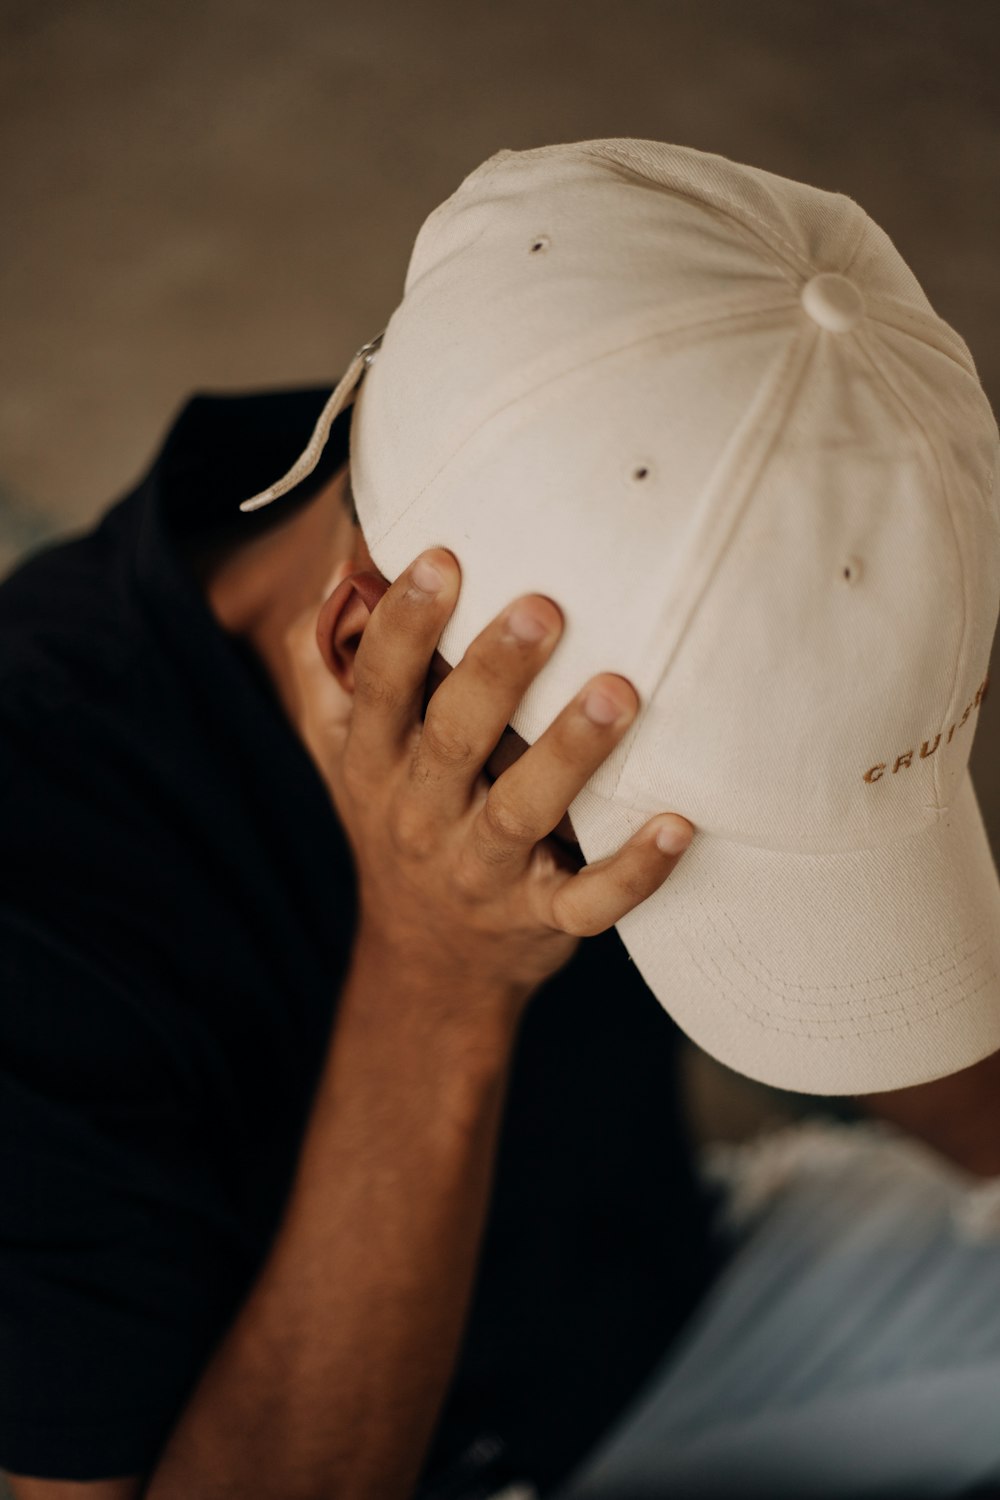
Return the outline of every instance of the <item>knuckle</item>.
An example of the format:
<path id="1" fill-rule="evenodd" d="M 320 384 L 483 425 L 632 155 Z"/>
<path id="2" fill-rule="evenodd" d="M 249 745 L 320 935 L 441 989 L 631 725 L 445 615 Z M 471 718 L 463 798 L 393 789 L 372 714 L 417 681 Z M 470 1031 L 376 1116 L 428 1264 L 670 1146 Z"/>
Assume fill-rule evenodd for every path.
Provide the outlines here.
<path id="1" fill-rule="evenodd" d="M 467 652 L 467 657 L 471 662 L 478 677 L 490 687 L 503 687 L 510 683 L 513 673 L 514 661 L 506 646 L 496 634 L 487 633 L 472 643 Z"/>
<path id="2" fill-rule="evenodd" d="M 355 656 L 354 677 L 355 697 L 368 708 L 392 712 L 399 706 L 398 694 L 384 676 L 362 661 L 361 652 Z"/>
<path id="3" fill-rule="evenodd" d="M 487 797 L 482 810 L 482 816 L 485 828 L 495 839 L 508 843 L 523 844 L 538 842 L 538 835 L 525 812 L 496 794 L 494 788 Z"/>
<path id="4" fill-rule="evenodd" d="M 567 716 L 563 716 L 551 727 L 551 732 L 546 735 L 545 751 L 548 761 L 560 770 L 566 770 L 575 773 L 587 768 L 593 759 L 593 751 L 588 741 L 581 737 L 579 726 Z"/>
<path id="5" fill-rule="evenodd" d="M 422 738 L 423 747 L 431 753 L 435 759 L 449 766 L 465 766 L 471 761 L 475 753 L 474 749 L 468 738 L 452 725 L 443 720 L 434 712 L 433 707 L 429 705 L 425 719 Z"/>
<path id="6" fill-rule="evenodd" d="M 617 872 L 617 884 L 620 891 L 625 898 L 634 905 L 645 899 L 650 893 L 650 885 L 648 874 L 631 866 L 626 866 Z"/>
<path id="7" fill-rule="evenodd" d="M 560 900 L 561 893 L 557 893 L 553 905 L 553 915 L 558 925 L 559 930 L 569 936 L 579 939 L 598 935 L 603 929 L 591 919 L 587 919 L 581 910 L 576 909 L 573 902 L 566 900 Z"/>
<path id="8" fill-rule="evenodd" d="M 387 822 L 389 838 L 395 852 L 410 859 L 420 861 L 427 859 L 432 854 L 437 842 L 435 829 L 422 810 L 410 802 L 402 801 L 394 807 Z"/>
<path id="9" fill-rule="evenodd" d="M 486 831 L 481 822 L 476 825 L 473 836 L 475 855 L 481 865 L 490 870 L 500 869 L 510 862 L 510 848 L 501 837 Z"/>
<path id="10" fill-rule="evenodd" d="M 474 851 L 466 849 L 462 851 L 451 872 L 451 883 L 453 892 L 459 899 L 468 904 L 477 904 L 485 896 L 489 871 Z"/>

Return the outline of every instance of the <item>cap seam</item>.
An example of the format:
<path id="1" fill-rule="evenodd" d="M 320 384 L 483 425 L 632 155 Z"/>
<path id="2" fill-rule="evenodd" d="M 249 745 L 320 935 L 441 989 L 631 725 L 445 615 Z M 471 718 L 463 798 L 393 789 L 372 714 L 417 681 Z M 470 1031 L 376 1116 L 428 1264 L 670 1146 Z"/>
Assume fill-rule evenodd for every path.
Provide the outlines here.
<path id="1" fill-rule="evenodd" d="M 937 445 L 933 422 L 925 425 L 870 348 L 871 339 L 863 335 L 855 341 L 859 354 L 905 414 L 909 426 L 915 430 L 918 441 L 922 440 L 930 454 L 951 528 L 962 588 L 962 621 L 960 642 L 955 655 L 952 683 L 947 706 L 942 722 L 948 722 L 956 711 L 960 698 L 960 662 L 964 659 L 969 633 L 969 608 L 967 578 L 967 561 L 949 490 Z M 942 764 L 936 761 L 931 767 L 935 806 L 943 806 Z"/>
<path id="2" fill-rule="evenodd" d="M 744 320 L 763 323 L 769 315 L 787 312 L 794 315 L 798 305 L 796 298 L 759 307 L 748 307 L 738 303 L 722 304 L 731 309 L 720 316 L 699 316 L 690 322 L 675 323 L 650 331 L 642 320 L 650 316 L 649 308 L 640 313 L 631 313 L 626 321 L 640 325 L 642 332 L 610 347 L 606 346 L 585 360 L 566 364 L 527 389 L 522 389 L 476 418 L 474 423 L 449 450 L 447 454 L 394 518 L 390 527 L 376 537 L 370 538 L 370 545 L 378 545 L 386 540 L 405 520 L 411 510 L 471 442 L 501 415 L 549 390 L 560 381 L 570 379 L 588 368 L 659 338 L 669 338 Z"/>
<path id="3" fill-rule="evenodd" d="M 761 1018 L 781 1014 L 762 1010 L 744 995 L 742 1005 L 726 987 L 736 990 L 735 982 L 716 964 L 717 979 L 706 969 L 683 935 L 676 931 L 689 957 L 712 987 L 714 994 L 751 1024 L 764 1031 L 789 1036 L 795 1039 L 831 1043 L 862 1040 L 872 1037 L 912 1030 L 914 1022 L 899 1008 L 904 1017 L 898 1024 L 870 1028 L 864 1031 L 814 1032 L 776 1024 L 774 1020 Z M 961 1005 L 971 1002 L 997 975 L 992 965 L 982 982 L 973 991 L 960 993 L 955 999 L 930 1011 L 924 1011 L 915 1019 L 918 1024 L 937 1019 Z"/>
<path id="4" fill-rule="evenodd" d="M 749 441 L 743 440 L 725 468 L 724 477 L 740 470 L 739 481 L 726 489 L 730 500 L 724 512 L 717 499 L 720 477 L 716 467 L 699 499 L 698 514 L 710 516 L 688 536 L 677 572 L 696 579 L 678 606 L 675 596 L 668 600 L 658 615 L 646 640 L 663 637 L 665 620 L 673 637 L 658 658 L 657 675 L 647 688 L 648 702 L 661 690 L 692 627 L 705 605 L 705 598 L 746 523 L 763 474 L 781 438 L 785 425 L 801 392 L 807 370 L 815 357 L 821 331 L 806 318 L 801 327 L 793 330 L 765 404 L 757 411 L 752 400 L 734 430 L 747 423 Z M 641 720 L 637 720 L 614 787 L 630 808 L 635 805 L 624 788 L 639 739 Z M 707 556 L 707 564 L 699 581 L 692 562 Z M 725 535 L 719 540 L 720 529 L 725 528 Z M 714 503 L 706 501 L 706 492 Z"/>
<path id="5" fill-rule="evenodd" d="M 856 204 L 860 211 L 861 220 L 859 226 L 859 231 L 853 248 L 846 262 L 842 267 L 839 274 L 849 277 L 861 249 L 868 237 L 867 230 L 870 220 L 868 214 Z M 853 203 L 854 199 L 848 200 Z"/>
<path id="6" fill-rule="evenodd" d="M 784 978 L 768 965 L 765 960 L 748 949 L 730 917 L 728 926 L 738 945 L 749 956 L 742 958 L 727 936 L 726 932 L 709 910 L 702 908 L 702 914 L 719 940 L 738 964 L 759 984 L 759 976 L 753 973 L 752 964 L 766 976 L 768 992 L 779 998 L 787 998 L 785 991 L 823 991 L 838 996 L 847 991 L 866 991 L 873 981 L 890 981 L 915 976 L 944 959 L 951 958 L 952 962 L 938 973 L 925 976 L 936 981 L 987 946 L 988 938 L 979 942 L 969 951 L 959 956 L 960 950 L 981 934 L 988 925 L 985 917 L 965 930 L 956 942 L 948 943 L 911 966 L 871 976 L 863 983 L 852 981 L 819 985 L 804 985 Z M 909 984 L 885 994 L 871 997 L 878 1000 L 890 999 L 895 995 L 911 993 L 916 986 Z M 830 1007 L 837 1004 L 837 1000 L 802 1000 L 803 1005 Z M 708 884 L 714 896 L 721 897 L 718 889 L 709 877 Z M 719 904 L 720 916 L 726 917 L 724 906 Z M 917 977 L 918 984 L 924 981 Z"/>
<path id="7" fill-rule="evenodd" d="M 809 259 L 771 223 L 750 207 L 727 200 L 712 188 L 689 183 L 678 187 L 678 179 L 672 175 L 669 184 L 648 179 L 654 187 L 667 187 L 678 196 L 702 205 L 707 204 L 764 243 L 774 252 L 779 245 L 788 253 L 795 269 L 808 275 L 817 274 Z M 835 198 L 850 206 L 850 211 L 867 220 L 868 216 L 863 208 L 847 195 L 840 193 L 830 193 L 826 195 Z M 614 159 L 626 168 L 630 165 L 628 159 L 616 151 L 586 152 L 593 159 Z M 713 153 L 699 153 L 699 155 L 714 156 L 731 170 L 734 163 Z M 763 170 L 746 163 L 735 163 L 753 172 Z M 664 143 L 649 142 L 656 146 Z M 599 144 L 587 142 L 580 145 Z M 617 141 L 623 138 L 611 138 Z"/>
<path id="8" fill-rule="evenodd" d="M 906 832 L 888 844 L 883 840 L 876 843 L 854 843 L 847 847 L 793 848 L 786 845 L 766 844 L 742 837 L 728 827 L 721 829 L 700 825 L 694 837 L 710 837 L 714 841 L 754 852 L 778 856 L 785 860 L 825 862 L 855 857 L 860 854 L 878 853 L 889 847 L 895 851 L 903 849 L 911 841 L 922 840 L 928 835 L 934 833 L 945 817 L 953 811 L 954 801 L 940 807 L 923 804 L 925 810 L 933 814 L 933 823 Z M 662 799 L 647 799 L 644 805 L 636 796 L 626 803 L 628 810 L 647 818 L 662 810 Z M 597 799 L 610 809 L 623 807 L 623 798 L 613 793 L 598 792 L 588 785 L 586 789 L 589 797 Z M 966 766 L 966 774 L 971 776 Z"/>
<path id="9" fill-rule="evenodd" d="M 882 322 L 900 332 L 907 333 L 941 353 L 978 383 L 978 376 L 970 351 L 958 334 L 935 312 L 929 317 L 922 308 L 900 297 L 870 292 L 862 286 L 866 315 L 873 321 Z M 840 272 L 845 278 L 849 278 L 859 253 L 869 237 L 869 227 L 873 222 L 862 209 L 862 222 L 857 240 L 849 259 Z M 904 320 L 916 325 L 911 328 L 894 323 L 887 317 L 878 317 L 879 309 L 891 310 Z M 964 349 L 965 357 L 941 345 L 955 341 Z M 932 328 L 943 342 L 939 343 L 930 338 Z"/>
<path id="10" fill-rule="evenodd" d="M 881 325 L 900 334 L 908 336 L 940 355 L 972 381 L 982 396 L 982 389 L 970 351 L 968 362 L 959 352 L 947 347 L 951 342 L 949 335 L 953 332 L 939 317 L 928 317 L 924 312 L 899 298 L 876 294 L 865 294 L 866 319 L 870 324 Z"/>

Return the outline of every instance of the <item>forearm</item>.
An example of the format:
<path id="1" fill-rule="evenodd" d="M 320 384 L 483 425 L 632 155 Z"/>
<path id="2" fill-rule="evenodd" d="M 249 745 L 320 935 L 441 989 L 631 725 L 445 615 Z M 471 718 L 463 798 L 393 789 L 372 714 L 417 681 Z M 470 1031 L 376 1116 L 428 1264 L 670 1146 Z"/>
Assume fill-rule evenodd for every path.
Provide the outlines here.
<path id="1" fill-rule="evenodd" d="M 204 1372 L 145 1492 L 149 1500 L 253 1495 L 288 1500 L 391 1500 L 411 1494 L 456 1359 L 489 1197 L 508 1069 L 516 1031 L 516 1008 L 497 997 L 459 997 L 442 1017 L 437 1001 L 373 954 L 357 951 L 343 992 L 327 1062 L 319 1085 L 287 1208 L 272 1250 L 244 1306 Z"/>

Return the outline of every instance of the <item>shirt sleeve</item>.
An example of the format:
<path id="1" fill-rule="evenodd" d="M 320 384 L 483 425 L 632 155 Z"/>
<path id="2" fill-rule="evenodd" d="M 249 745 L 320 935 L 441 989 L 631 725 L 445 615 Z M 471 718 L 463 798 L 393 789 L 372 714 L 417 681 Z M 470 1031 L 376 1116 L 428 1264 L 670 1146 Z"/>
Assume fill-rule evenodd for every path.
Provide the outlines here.
<path id="1" fill-rule="evenodd" d="M 216 1343 L 246 1293 L 250 1273 L 227 1211 L 211 1140 L 197 1106 L 181 1092 L 157 1083 L 123 1009 L 124 996 L 86 958 L 0 910 L 0 979 L 5 994 L 0 1023 L 0 1469 L 48 1478 L 86 1480 L 150 1472 Z M 64 1026 L 63 1044 L 54 1046 L 53 1029 Z"/>

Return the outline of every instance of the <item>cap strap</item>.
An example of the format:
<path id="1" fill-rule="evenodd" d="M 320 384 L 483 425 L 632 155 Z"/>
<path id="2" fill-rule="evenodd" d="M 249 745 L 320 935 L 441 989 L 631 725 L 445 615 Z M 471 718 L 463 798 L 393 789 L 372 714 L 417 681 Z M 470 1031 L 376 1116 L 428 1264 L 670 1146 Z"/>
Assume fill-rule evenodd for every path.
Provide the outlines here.
<path id="1" fill-rule="evenodd" d="M 329 436 L 334 420 L 350 403 L 348 398 L 354 395 L 383 340 L 385 330 L 359 349 L 322 409 L 306 448 L 285 475 L 263 491 L 239 504 L 240 512 L 250 512 L 264 507 L 287 493 L 312 472 L 318 463 Z"/>

